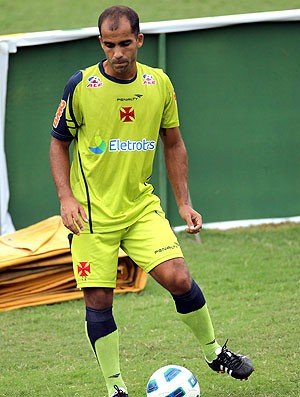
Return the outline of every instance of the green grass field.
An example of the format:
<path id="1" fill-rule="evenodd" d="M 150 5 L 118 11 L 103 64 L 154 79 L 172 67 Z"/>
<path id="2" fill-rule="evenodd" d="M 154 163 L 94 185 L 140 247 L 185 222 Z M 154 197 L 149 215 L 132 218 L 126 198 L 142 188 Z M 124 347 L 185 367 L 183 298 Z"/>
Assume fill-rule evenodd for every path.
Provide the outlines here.
<path id="1" fill-rule="evenodd" d="M 115 3 L 108 0 L 97 1 L 93 0 L 86 2 L 79 0 L 54 0 L 50 1 L 40 0 L 32 0 L 28 1 L 16 0 L 12 1 L 4 0 L 0 0 L 0 34 L 39 31 L 61 29 L 75 29 L 86 27 L 97 26 L 97 20 L 100 12 L 105 8 L 113 4 L 124 4 L 132 7 L 137 10 L 140 16 L 141 22 L 189 18 L 246 13 L 270 11 L 300 8 L 300 0 L 232 0 L 228 1 L 224 0 L 154 0 L 150 1 L 130 0 L 126 1 L 122 0 L 116 1 Z"/>
<path id="2" fill-rule="evenodd" d="M 195 339 L 177 318 L 172 300 L 167 293 L 150 278 L 144 291 L 138 294 L 116 295 L 114 308 L 116 320 L 120 329 L 122 369 L 130 391 L 130 397 L 144 397 L 146 383 L 152 372 L 162 365 L 174 363 L 190 368 L 198 378 L 202 389 L 201 397 L 268 397 L 299 396 L 299 307 L 300 224 L 283 224 L 275 226 L 267 226 L 227 231 L 202 231 L 202 244 L 197 244 L 192 236 L 180 234 L 180 240 L 192 273 L 203 289 L 208 301 L 218 340 L 222 343 L 229 337 L 229 346 L 234 350 L 249 354 L 254 362 L 256 371 L 247 382 L 241 382 L 224 375 L 215 374 L 205 364 Z M 1 313 L 0 396 L 11 397 L 106 397 L 105 390 L 100 372 L 84 334 L 84 303 L 80 300 L 65 303 Z"/>

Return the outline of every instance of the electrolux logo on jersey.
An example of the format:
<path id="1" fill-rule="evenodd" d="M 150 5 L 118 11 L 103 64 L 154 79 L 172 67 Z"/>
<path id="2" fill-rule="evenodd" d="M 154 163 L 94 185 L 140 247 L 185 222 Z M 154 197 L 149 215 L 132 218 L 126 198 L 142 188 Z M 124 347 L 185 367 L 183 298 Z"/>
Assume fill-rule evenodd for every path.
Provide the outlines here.
<path id="1" fill-rule="evenodd" d="M 99 134 L 95 138 L 95 145 L 88 148 L 93 153 L 97 155 L 101 155 L 105 152 L 108 147 L 108 152 L 139 152 L 154 151 L 156 146 L 156 141 L 152 140 L 148 140 L 145 138 L 139 141 L 127 140 L 122 140 L 118 138 L 109 140 L 108 144 L 103 140 Z"/>
<path id="2" fill-rule="evenodd" d="M 139 141 L 134 141 L 130 140 L 122 141 L 119 139 L 110 139 L 108 147 L 110 152 L 128 152 L 139 151 L 137 152 L 146 151 L 151 151 L 155 150 L 156 142 L 153 140 L 148 141 L 147 139 L 143 138 L 143 140 Z"/>

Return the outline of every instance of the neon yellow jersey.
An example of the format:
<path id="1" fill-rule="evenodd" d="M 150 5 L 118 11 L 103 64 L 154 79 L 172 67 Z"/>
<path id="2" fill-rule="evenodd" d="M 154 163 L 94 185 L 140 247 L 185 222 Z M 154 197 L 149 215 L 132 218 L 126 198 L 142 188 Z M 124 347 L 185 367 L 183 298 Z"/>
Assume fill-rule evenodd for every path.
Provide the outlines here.
<path id="1" fill-rule="evenodd" d="M 52 134 L 55 138 L 63 140 L 74 140 L 74 148 L 70 179 L 73 193 L 76 198 L 84 207 L 88 215 L 90 224 L 86 232 L 111 231 L 128 227 L 145 214 L 154 210 L 160 210 L 160 200 L 153 192 L 153 187 L 149 182 L 160 128 L 170 128 L 179 126 L 178 114 L 174 89 L 167 75 L 161 70 L 137 63 L 137 76 L 129 81 L 115 79 L 105 74 L 101 62 L 73 75 L 66 87 L 54 120 Z"/>

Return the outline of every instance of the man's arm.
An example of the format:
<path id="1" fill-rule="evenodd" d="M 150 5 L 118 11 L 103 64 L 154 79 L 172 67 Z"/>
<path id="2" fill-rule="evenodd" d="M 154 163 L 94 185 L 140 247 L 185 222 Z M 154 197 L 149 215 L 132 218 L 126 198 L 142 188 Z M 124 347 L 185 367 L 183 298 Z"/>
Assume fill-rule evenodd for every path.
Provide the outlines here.
<path id="1" fill-rule="evenodd" d="M 192 208 L 189 198 L 188 183 L 188 162 L 186 149 L 178 127 L 173 128 L 161 129 L 160 134 L 164 147 L 164 155 L 167 172 L 174 194 L 178 209 L 180 215 L 187 225 L 186 231 L 189 233 L 197 233 L 202 227 L 202 216 Z"/>
<path id="2" fill-rule="evenodd" d="M 69 148 L 71 141 L 62 141 L 53 137 L 52 138 L 50 148 L 50 163 L 52 174 L 60 203 L 61 209 L 61 215 L 63 223 L 69 230 L 78 235 L 80 234 L 80 229 L 83 230 L 84 228 L 82 221 L 88 222 L 87 217 L 83 208 L 74 197 L 70 185 L 70 167 Z"/>

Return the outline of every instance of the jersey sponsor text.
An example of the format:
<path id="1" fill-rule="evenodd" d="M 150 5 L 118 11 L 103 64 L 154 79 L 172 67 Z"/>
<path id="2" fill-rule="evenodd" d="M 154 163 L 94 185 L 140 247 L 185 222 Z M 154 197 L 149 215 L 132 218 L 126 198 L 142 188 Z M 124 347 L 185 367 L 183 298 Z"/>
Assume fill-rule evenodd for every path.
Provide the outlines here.
<path id="1" fill-rule="evenodd" d="M 111 139 L 109 142 L 109 151 L 112 152 L 129 151 L 127 152 L 138 151 L 151 151 L 155 150 L 156 143 L 153 139 L 149 141 L 146 139 L 144 137 L 142 141 L 134 141 L 130 140 L 122 141 L 119 139 Z"/>

